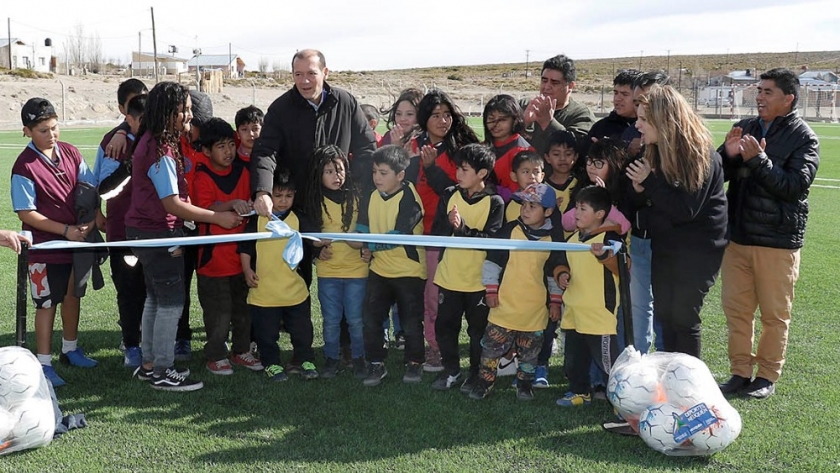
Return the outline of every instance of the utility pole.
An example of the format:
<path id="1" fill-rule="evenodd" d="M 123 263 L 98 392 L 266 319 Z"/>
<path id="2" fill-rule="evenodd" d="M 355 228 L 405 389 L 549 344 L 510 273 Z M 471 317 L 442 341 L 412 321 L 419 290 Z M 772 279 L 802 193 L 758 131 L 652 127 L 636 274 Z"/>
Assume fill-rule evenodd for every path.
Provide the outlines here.
<path id="1" fill-rule="evenodd" d="M 528 78 L 529 70 L 529 56 L 530 50 L 526 49 L 526 60 L 525 73 L 525 77 Z"/>
<path id="2" fill-rule="evenodd" d="M 158 71 L 156 37 L 156 33 L 154 15 L 153 7 L 151 7 L 152 34 L 153 40 L 154 67 L 155 83 L 158 83 Z"/>
<path id="3" fill-rule="evenodd" d="M 679 77 L 677 85 L 678 91 L 679 92 L 681 93 L 681 86 L 682 70 L 683 70 L 682 66 L 682 62 L 680 60 L 679 67 Z"/>
<path id="4" fill-rule="evenodd" d="M 12 48 L 10 28 L 10 17 L 8 17 L 7 20 L 7 28 L 8 50 L 8 57 L 9 69 L 12 70 L 14 69 L 12 62 Z"/>
<path id="5" fill-rule="evenodd" d="M 639 71 L 643 70 L 642 69 L 642 66 L 643 50 L 640 51 L 639 66 Z"/>
<path id="6" fill-rule="evenodd" d="M 227 70 L 228 68 L 228 78 L 232 78 L 232 72 L 231 68 L 232 58 L 232 47 L 230 42 L 229 45 L 229 60 Z"/>
<path id="7" fill-rule="evenodd" d="M 667 60 L 666 65 L 667 63 L 666 70 L 666 74 L 670 75 L 670 50 L 667 50 Z"/>

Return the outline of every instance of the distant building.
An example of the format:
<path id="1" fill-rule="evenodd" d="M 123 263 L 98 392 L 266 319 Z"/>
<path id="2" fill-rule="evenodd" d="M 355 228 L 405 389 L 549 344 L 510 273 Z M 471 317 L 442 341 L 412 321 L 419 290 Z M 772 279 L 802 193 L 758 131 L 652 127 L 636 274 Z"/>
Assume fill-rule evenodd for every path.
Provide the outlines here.
<path id="1" fill-rule="evenodd" d="M 10 69 L 30 69 L 39 72 L 49 73 L 50 71 L 52 52 L 51 47 L 47 46 L 32 44 L 28 44 L 17 38 L 11 38 L 11 45 L 8 38 L 2 38 L 0 41 L 0 67 Z M 11 66 L 9 63 L 9 51 L 11 48 Z"/>
<path id="2" fill-rule="evenodd" d="M 194 56 L 188 61 L 187 65 L 190 72 L 195 72 L 197 67 L 202 71 L 215 69 L 222 70 L 225 78 L 239 78 L 244 76 L 245 64 L 243 60 L 237 55 L 220 54 L 222 55 L 198 55 Z"/>
<path id="3" fill-rule="evenodd" d="M 151 52 L 132 52 L 132 58 L 131 67 L 133 75 L 154 76 L 154 62 L 155 55 Z M 187 71 L 187 59 L 174 57 L 174 56 L 158 53 L 157 58 L 158 72 L 162 74 L 174 75 L 182 73 Z"/>
<path id="4" fill-rule="evenodd" d="M 726 75 L 727 82 L 731 85 L 749 85 L 754 84 L 760 82 L 758 77 L 751 68 L 744 70 L 740 70 L 732 71 Z"/>
<path id="5" fill-rule="evenodd" d="M 829 70 L 815 70 L 804 72 L 799 75 L 800 85 L 803 86 L 837 86 L 840 82 L 840 77 L 835 73 Z"/>

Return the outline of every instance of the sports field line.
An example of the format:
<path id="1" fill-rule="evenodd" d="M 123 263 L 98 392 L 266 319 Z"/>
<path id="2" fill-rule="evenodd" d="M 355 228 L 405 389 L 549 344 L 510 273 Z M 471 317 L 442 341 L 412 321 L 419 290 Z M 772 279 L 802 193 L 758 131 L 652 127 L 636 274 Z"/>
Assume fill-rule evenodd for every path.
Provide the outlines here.
<path id="1" fill-rule="evenodd" d="M 813 184 L 809 187 L 819 188 L 838 189 L 840 189 L 840 186 L 833 186 L 821 185 Z"/>

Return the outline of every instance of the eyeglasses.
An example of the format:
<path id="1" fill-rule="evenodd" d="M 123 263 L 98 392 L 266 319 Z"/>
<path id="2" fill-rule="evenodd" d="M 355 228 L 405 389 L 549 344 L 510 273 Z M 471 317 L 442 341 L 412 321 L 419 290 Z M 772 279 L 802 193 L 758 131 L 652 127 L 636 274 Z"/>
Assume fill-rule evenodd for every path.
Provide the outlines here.
<path id="1" fill-rule="evenodd" d="M 597 160 L 587 159 L 586 164 L 588 166 L 592 166 L 596 169 L 601 169 L 605 166 L 605 161 L 601 160 Z"/>
<path id="2" fill-rule="evenodd" d="M 492 128 L 496 126 L 497 124 L 502 123 L 511 119 L 513 118 L 509 116 L 504 117 L 494 120 L 487 120 L 485 123 L 488 128 Z"/>

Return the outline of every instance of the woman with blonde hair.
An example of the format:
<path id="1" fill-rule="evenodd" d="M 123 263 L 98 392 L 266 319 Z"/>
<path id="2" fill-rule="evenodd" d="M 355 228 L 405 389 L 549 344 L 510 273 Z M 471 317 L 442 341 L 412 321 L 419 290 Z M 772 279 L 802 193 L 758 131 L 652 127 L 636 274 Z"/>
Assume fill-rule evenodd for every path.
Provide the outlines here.
<path id="1" fill-rule="evenodd" d="M 629 164 L 626 171 L 636 195 L 637 205 L 650 205 L 649 225 L 652 251 L 651 266 L 655 316 L 662 324 L 665 351 L 686 353 L 698 357 L 701 351 L 700 314 L 704 298 L 713 284 L 720 267 L 727 240 L 726 199 L 723 186 L 724 180 L 721 157 L 714 148 L 711 134 L 683 97 L 670 86 L 655 86 L 639 99 L 636 127 L 642 135 L 645 150 L 642 158 Z"/>

